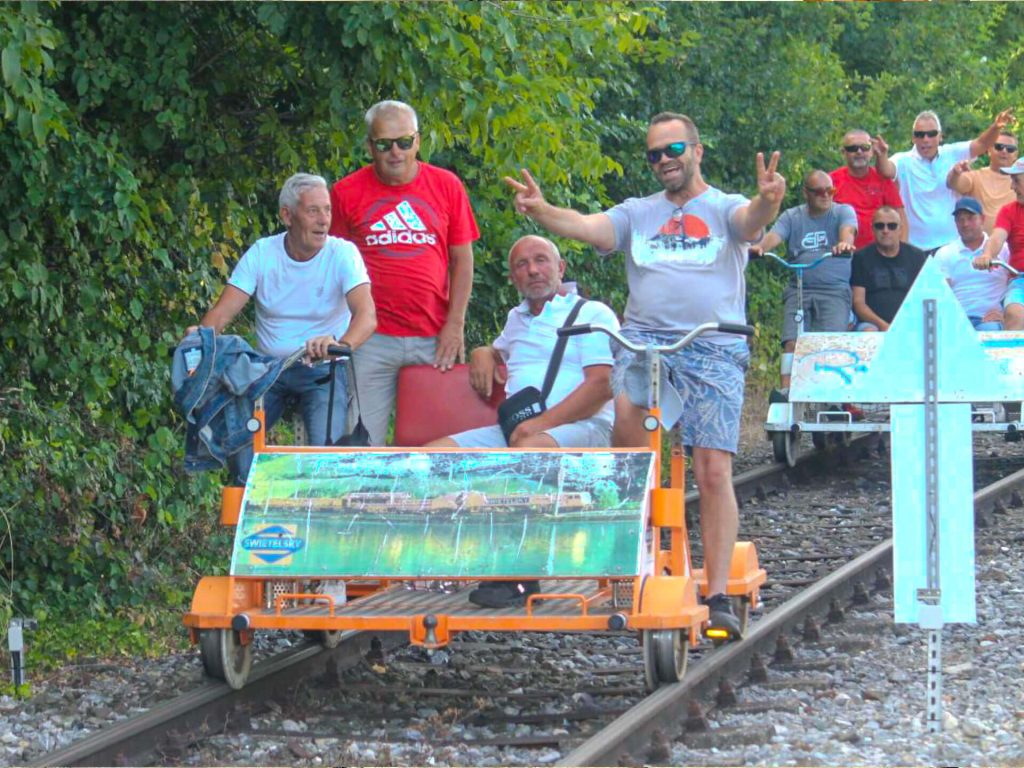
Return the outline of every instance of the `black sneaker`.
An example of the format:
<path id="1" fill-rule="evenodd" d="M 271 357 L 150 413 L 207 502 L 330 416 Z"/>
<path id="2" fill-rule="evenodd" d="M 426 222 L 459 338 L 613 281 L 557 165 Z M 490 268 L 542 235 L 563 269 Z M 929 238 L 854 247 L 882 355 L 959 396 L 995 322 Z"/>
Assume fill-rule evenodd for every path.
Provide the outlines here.
<path id="1" fill-rule="evenodd" d="M 496 581 L 494 582 L 484 582 L 477 588 L 471 591 L 468 597 L 469 601 L 478 606 L 488 608 L 503 608 L 524 606 L 529 596 L 540 592 L 539 581 Z"/>
<path id="2" fill-rule="evenodd" d="M 721 593 L 706 598 L 705 603 L 709 609 L 709 623 L 704 633 L 716 643 L 738 640 L 742 638 L 740 622 L 733 609 L 731 598 Z"/>
<path id="3" fill-rule="evenodd" d="M 771 391 L 769 397 L 769 404 L 780 403 L 788 403 L 789 388 L 781 389 L 776 388 Z"/>

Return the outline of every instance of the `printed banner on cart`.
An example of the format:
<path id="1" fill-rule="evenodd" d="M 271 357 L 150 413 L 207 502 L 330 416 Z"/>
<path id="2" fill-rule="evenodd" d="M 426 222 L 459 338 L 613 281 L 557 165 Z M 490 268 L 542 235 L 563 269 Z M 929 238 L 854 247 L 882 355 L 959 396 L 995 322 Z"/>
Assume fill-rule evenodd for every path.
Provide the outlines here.
<path id="1" fill-rule="evenodd" d="M 654 454 L 647 452 L 363 452 L 258 453 L 250 472 L 234 543 L 231 574 L 280 578 L 325 575 L 404 578 L 453 577 L 633 576 L 641 573 L 649 494 L 654 474 Z"/>

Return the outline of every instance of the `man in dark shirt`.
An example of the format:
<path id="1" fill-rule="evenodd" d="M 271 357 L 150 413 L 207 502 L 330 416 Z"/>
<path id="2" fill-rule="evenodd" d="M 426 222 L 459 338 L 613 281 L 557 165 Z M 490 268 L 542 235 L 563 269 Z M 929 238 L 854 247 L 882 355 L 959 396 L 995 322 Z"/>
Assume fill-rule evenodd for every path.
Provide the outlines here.
<path id="1" fill-rule="evenodd" d="M 853 309 L 858 319 L 857 331 L 887 331 L 925 260 L 926 256 L 922 250 L 900 240 L 901 217 L 898 211 L 890 206 L 882 206 L 876 210 L 872 220 L 873 243 L 854 253 L 851 273 L 852 299 Z"/>

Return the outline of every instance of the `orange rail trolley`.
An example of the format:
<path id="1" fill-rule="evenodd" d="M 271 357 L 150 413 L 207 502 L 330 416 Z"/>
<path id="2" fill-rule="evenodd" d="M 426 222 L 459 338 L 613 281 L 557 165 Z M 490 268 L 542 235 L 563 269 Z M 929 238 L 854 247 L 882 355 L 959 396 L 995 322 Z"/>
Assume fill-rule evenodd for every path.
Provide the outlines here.
<path id="1" fill-rule="evenodd" d="M 253 632 L 298 629 L 330 648 L 340 642 L 342 631 L 407 632 L 411 643 L 431 649 L 444 647 L 456 633 L 471 630 L 506 632 L 635 630 L 641 634 L 647 687 L 678 681 L 685 672 L 689 647 L 697 642 L 709 611 L 698 599 L 703 575 L 691 568 L 683 502 L 684 459 L 680 447 L 672 448 L 668 487 L 661 487 L 661 415 L 656 390 L 645 426 L 651 434 L 648 449 L 450 449 L 269 446 L 266 441 L 262 403 L 257 403 L 254 419 L 254 460 L 244 488 L 224 488 L 220 522 L 236 527 L 229 574 L 201 578 L 184 622 L 200 651 L 207 673 L 241 689 L 251 670 Z M 739 542 L 733 553 L 728 589 L 743 623 L 756 602 L 765 577 L 752 542 Z M 467 593 L 479 582 L 491 580 L 541 580 L 542 590 L 527 597 L 523 606 L 493 609 L 470 604 Z M 445 373 L 444 383 L 424 395 L 452 399 L 453 373 Z M 704 324 L 673 346 L 675 350 L 717 324 Z M 576 333 L 610 329 L 579 326 L 562 331 Z M 652 366 L 659 366 L 659 349 L 650 347 Z M 424 402 L 416 413 L 429 419 L 430 405 Z"/>

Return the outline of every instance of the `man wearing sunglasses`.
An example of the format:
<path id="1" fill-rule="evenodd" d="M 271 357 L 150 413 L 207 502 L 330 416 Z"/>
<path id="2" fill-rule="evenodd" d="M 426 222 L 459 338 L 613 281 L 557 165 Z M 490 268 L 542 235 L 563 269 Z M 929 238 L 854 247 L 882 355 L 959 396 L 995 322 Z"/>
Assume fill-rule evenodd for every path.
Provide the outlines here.
<path id="1" fill-rule="evenodd" d="M 785 242 L 788 260 L 797 263 L 810 263 L 826 252 L 849 255 L 853 252 L 856 227 L 856 215 L 852 206 L 833 203 L 834 188 L 830 176 L 822 170 L 813 170 L 804 178 L 803 191 L 806 203 L 784 211 L 760 244 L 750 248 L 751 255 L 760 255 Z M 803 274 L 803 310 L 807 331 L 840 332 L 848 330 L 851 303 L 850 280 L 850 259 L 827 259 Z M 784 292 L 783 351 L 780 396 L 788 393 L 793 354 L 798 331 L 795 319 L 798 306 L 795 274 Z"/>
<path id="2" fill-rule="evenodd" d="M 991 235 L 995 222 L 996 215 L 1001 208 L 1015 200 L 1009 177 L 1000 170 L 1012 166 L 1019 156 L 1017 139 L 1014 134 L 1004 130 L 1000 133 L 988 154 L 989 166 L 976 170 L 970 170 L 971 161 L 963 161 L 954 166 L 947 177 L 947 186 L 959 194 L 973 197 L 979 201 L 984 213 L 984 231 Z"/>
<path id="3" fill-rule="evenodd" d="M 934 111 L 922 111 L 915 119 L 912 133 L 913 149 L 892 156 L 900 191 L 906 208 L 909 227 L 908 241 L 929 253 L 957 237 L 956 227 L 949 213 L 959 195 L 947 186 L 947 177 L 954 166 L 961 162 L 972 160 L 991 150 L 997 138 L 1012 120 L 1012 110 L 1007 109 L 998 114 L 992 124 L 973 140 L 944 145 L 940 120 Z M 880 169 L 884 176 L 889 174 Z"/>
<path id="4" fill-rule="evenodd" d="M 766 166 L 763 153 L 756 158 L 758 192 L 753 199 L 725 193 L 705 183 L 700 170 L 704 151 L 695 123 L 686 115 L 664 112 L 652 117 L 647 131 L 645 159 L 663 189 L 645 198 L 633 198 L 603 213 L 585 214 L 548 204 L 530 173 L 523 168 L 521 181 L 506 177 L 506 181 L 515 191 L 515 208 L 555 234 L 591 244 L 602 254 L 625 251 L 629 291 L 623 332 L 639 342 L 671 343 L 702 322 L 745 323 L 745 271 L 748 245 L 761 239 L 764 227 L 775 218 L 785 192 L 785 180 L 776 171 L 780 153 L 774 152 Z M 690 346 L 662 360 L 682 401 L 681 431 L 684 445 L 692 449 L 694 475 L 701 494 L 700 510 L 711 625 L 739 637 L 739 624 L 724 593 L 738 526 L 738 511 L 731 480 L 733 456 L 737 450 L 745 371 L 750 357 L 745 340 L 733 334 L 704 335 Z M 614 446 L 644 447 L 649 439 L 642 423 L 649 400 L 645 362 L 620 348 L 613 372 L 615 399 Z"/>
<path id="5" fill-rule="evenodd" d="M 871 225 L 875 211 L 882 205 L 889 205 L 899 211 L 903 225 L 900 237 L 905 240 L 907 236 L 906 221 L 903 202 L 898 187 L 891 177 L 896 175 L 888 156 L 888 146 L 881 136 L 871 137 L 869 133 L 861 129 L 852 129 L 844 135 L 841 147 L 846 165 L 831 171 L 830 176 L 835 187 L 834 202 L 851 205 L 857 214 L 857 231 L 854 245 L 858 250 L 873 242 Z M 875 166 L 870 165 L 874 157 Z"/>
<path id="6" fill-rule="evenodd" d="M 371 288 L 377 309 L 378 331 L 354 354 L 353 363 L 360 391 L 357 414 L 369 433 L 371 445 L 383 445 L 394 404 L 398 371 L 404 365 L 431 364 L 445 372 L 464 359 L 464 322 L 473 279 L 473 244 L 480 234 L 463 184 L 455 174 L 417 159 L 420 140 L 416 111 L 401 101 L 381 101 L 366 112 L 367 146 L 373 162 L 335 183 L 331 193 L 333 212 L 330 234 L 352 240 L 361 252 L 371 279 Z"/>
<path id="7" fill-rule="evenodd" d="M 901 221 L 898 212 L 892 207 L 882 206 L 875 212 L 872 223 L 873 243 L 853 254 L 850 283 L 852 288 L 853 309 L 859 321 L 856 327 L 857 331 L 887 331 L 927 257 L 921 249 L 900 240 Z"/>

